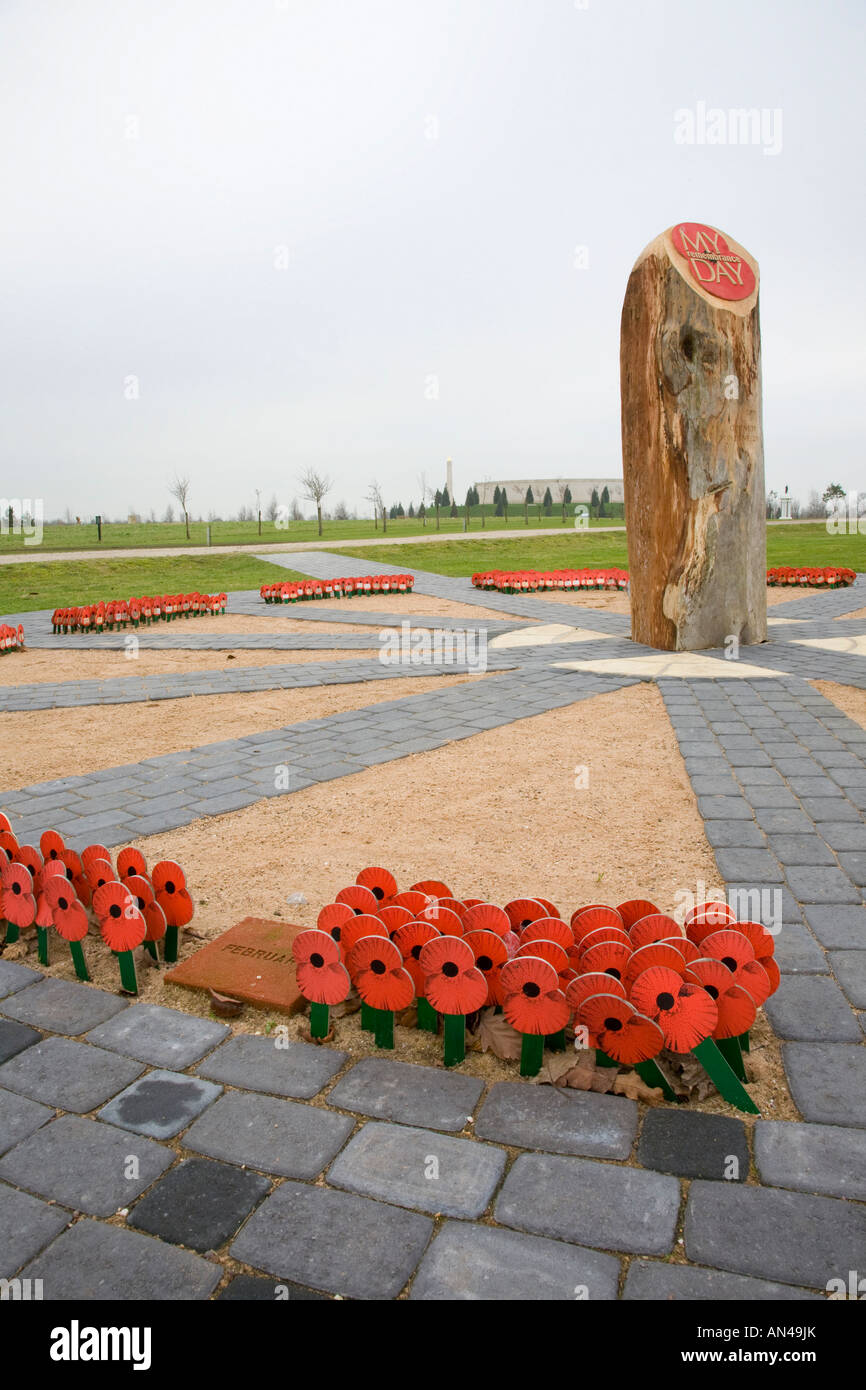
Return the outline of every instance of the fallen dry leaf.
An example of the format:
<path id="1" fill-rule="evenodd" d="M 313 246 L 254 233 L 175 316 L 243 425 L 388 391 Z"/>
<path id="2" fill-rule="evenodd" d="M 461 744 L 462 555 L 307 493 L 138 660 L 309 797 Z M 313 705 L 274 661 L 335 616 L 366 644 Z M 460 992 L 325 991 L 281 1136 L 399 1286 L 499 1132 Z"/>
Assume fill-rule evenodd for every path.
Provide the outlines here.
<path id="1" fill-rule="evenodd" d="M 664 1096 L 661 1087 L 649 1087 L 635 1071 L 630 1071 L 616 1076 L 613 1086 L 614 1093 L 619 1094 L 636 1101 L 643 1101 L 651 1105 L 663 1104 Z"/>
<path id="2" fill-rule="evenodd" d="M 519 1060 L 522 1046 L 522 1036 L 507 1021 L 502 1014 L 497 1015 L 491 1007 L 483 1012 L 479 1026 L 478 1033 L 482 1051 L 492 1051 L 498 1058 L 510 1060 Z"/>
<path id="3" fill-rule="evenodd" d="M 239 1016 L 243 1008 L 242 1001 L 221 994 L 209 987 L 208 992 L 213 1012 L 221 1017 L 232 1018 Z"/>

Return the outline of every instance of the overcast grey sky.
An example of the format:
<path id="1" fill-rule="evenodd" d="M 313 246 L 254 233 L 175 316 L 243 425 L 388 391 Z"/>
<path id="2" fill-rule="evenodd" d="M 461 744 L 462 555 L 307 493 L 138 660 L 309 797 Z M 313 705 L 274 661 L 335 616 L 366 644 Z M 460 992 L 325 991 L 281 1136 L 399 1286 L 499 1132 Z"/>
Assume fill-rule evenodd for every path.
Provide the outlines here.
<path id="1" fill-rule="evenodd" d="M 290 502 L 300 468 L 314 463 L 336 478 L 332 497 L 358 506 L 376 476 L 387 502 L 417 500 L 417 474 L 439 485 L 451 454 L 459 499 L 473 480 L 530 475 L 620 475 L 618 327 L 627 274 L 644 245 L 675 220 L 702 220 L 729 232 L 760 261 L 767 485 L 803 494 L 832 480 L 863 489 L 864 300 L 864 0 L 472 0 L 67 0 L 0 0 L 0 131 L 3 197 L 0 374 L 3 494 L 45 498 L 45 515 L 164 511 L 171 474 L 190 473 L 194 512 L 231 514 L 261 491 Z M 765 110 L 764 136 L 749 143 L 698 143 L 714 108 Z"/>

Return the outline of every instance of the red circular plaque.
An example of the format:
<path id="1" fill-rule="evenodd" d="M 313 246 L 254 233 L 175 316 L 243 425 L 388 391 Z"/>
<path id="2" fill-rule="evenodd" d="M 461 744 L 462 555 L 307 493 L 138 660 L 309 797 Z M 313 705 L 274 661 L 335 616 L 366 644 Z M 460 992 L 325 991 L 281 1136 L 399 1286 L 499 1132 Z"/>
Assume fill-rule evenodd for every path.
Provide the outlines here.
<path id="1" fill-rule="evenodd" d="M 725 238 L 719 231 L 704 224 L 686 222 L 676 225 L 671 233 L 675 250 L 688 261 L 692 277 L 705 291 L 714 296 L 729 301 L 746 299 L 754 292 L 756 285 L 755 273 L 742 255 L 731 250 Z"/>

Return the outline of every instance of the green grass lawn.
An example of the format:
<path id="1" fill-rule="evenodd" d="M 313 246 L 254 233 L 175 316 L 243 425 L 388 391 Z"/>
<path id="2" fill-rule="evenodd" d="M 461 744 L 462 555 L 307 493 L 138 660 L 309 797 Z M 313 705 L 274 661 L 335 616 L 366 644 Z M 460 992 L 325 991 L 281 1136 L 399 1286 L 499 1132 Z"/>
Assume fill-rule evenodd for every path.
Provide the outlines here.
<path id="1" fill-rule="evenodd" d="M 103 524 L 100 544 L 95 523 L 45 525 L 39 551 L 98 550 L 137 548 L 178 548 L 207 546 L 207 523 L 191 522 L 188 541 L 183 523 L 143 523 L 130 524 Z M 260 535 L 257 522 L 211 522 L 211 544 L 215 546 L 236 545 L 255 547 L 263 544 L 300 543 L 319 539 L 316 520 L 291 522 L 286 530 L 278 528 L 274 522 L 263 520 Z M 324 521 L 322 539 L 338 544 L 382 535 L 381 521 L 376 529 L 371 518 L 353 521 Z M 524 528 L 523 508 L 511 504 L 508 519 L 495 516 L 493 506 L 471 509 L 470 529 L 482 529 L 482 511 L 486 527 L 491 529 Z M 435 515 L 430 515 L 425 526 L 421 520 L 405 518 L 388 521 L 387 536 L 396 538 L 435 534 L 437 530 Z M 561 509 L 554 508 L 550 517 L 538 516 L 539 506 L 529 506 L 529 527 L 562 531 L 563 527 Z M 25 544 L 23 534 L 0 534 L 0 554 L 19 553 L 24 555 L 36 548 Z M 463 509 L 457 518 L 440 514 L 439 529 L 444 534 L 463 532 L 464 518 Z M 604 519 L 592 518 L 591 527 L 622 524 L 622 505 L 612 510 L 618 514 Z M 573 505 L 567 508 L 566 527 L 573 526 Z"/>
<path id="2" fill-rule="evenodd" d="M 259 588 L 262 583 L 295 580 L 307 577 L 290 570 L 245 556 L 180 556 L 175 557 L 26 563 L 0 566 L 0 613 L 16 613 L 48 608 L 75 606 L 116 598 L 128 598 L 135 595 L 187 592 L 217 593 L 240 589 Z"/>
<path id="3" fill-rule="evenodd" d="M 390 563 L 409 571 L 414 567 L 454 576 L 467 576 L 473 573 L 497 568 L 502 570 L 598 567 L 628 567 L 628 557 L 625 532 L 599 533 L 569 531 L 567 535 L 483 540 L 434 542 L 423 546 L 384 545 L 360 548 L 339 547 L 339 553 L 366 560 Z M 866 535 L 829 535 L 823 522 L 801 525 L 770 524 L 767 529 L 767 563 L 769 567 L 781 565 L 844 565 L 859 571 L 866 571 Z"/>

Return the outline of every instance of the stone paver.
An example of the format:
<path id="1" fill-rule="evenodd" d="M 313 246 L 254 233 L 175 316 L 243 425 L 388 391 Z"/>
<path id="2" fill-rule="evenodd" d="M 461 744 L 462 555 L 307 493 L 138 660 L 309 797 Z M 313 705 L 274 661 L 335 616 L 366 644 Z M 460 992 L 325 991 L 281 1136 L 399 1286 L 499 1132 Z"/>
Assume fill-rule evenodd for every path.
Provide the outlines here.
<path id="1" fill-rule="evenodd" d="M 866 1009 L 866 949 L 862 950 L 841 950 L 829 952 L 829 961 L 835 975 L 850 1004 L 859 1009 Z"/>
<path id="2" fill-rule="evenodd" d="M 410 1300 L 525 1301 L 611 1300 L 616 1298 L 621 1263 L 615 1257 L 573 1245 L 497 1228 L 447 1221 L 431 1245 L 413 1282 Z"/>
<path id="3" fill-rule="evenodd" d="M 394 1299 L 414 1272 L 433 1232 L 433 1223 L 428 1216 L 346 1193 L 285 1181 L 249 1219 L 229 1250 L 232 1257 L 253 1267 L 318 1290 L 358 1299 Z"/>
<path id="4" fill-rule="evenodd" d="M 109 993 L 77 982 L 51 977 L 42 979 L 3 1001 L 2 1014 L 50 1032 L 76 1037 L 127 1009 L 127 1001 Z"/>
<path id="5" fill-rule="evenodd" d="M 36 982 L 42 977 L 38 972 L 17 962 L 0 959 L 0 1000 Z"/>
<path id="6" fill-rule="evenodd" d="M 174 1161 L 171 1151 L 149 1140 L 79 1116 L 66 1115 L 44 1126 L 7 1153 L 0 1161 L 0 1178 L 67 1206 L 94 1216 L 111 1216 L 119 1209 L 127 1206 Z"/>
<path id="7" fill-rule="evenodd" d="M 832 979 L 822 975 L 786 975 L 782 980 L 778 991 L 765 1002 L 765 1012 L 779 1038 L 797 1040 L 814 1040 L 820 1042 L 847 1042 L 859 1040 L 857 1023 L 847 999 Z"/>
<path id="8" fill-rule="evenodd" d="M 265 1095 L 232 1092 L 225 1095 L 205 1112 L 185 1134 L 185 1148 L 214 1158 L 245 1165 L 264 1172 L 288 1177 L 312 1179 L 321 1172 L 342 1146 L 354 1127 L 350 1118 Z"/>
<path id="9" fill-rule="evenodd" d="M 804 1119 L 815 1123 L 866 1128 L 866 1047 L 849 1044 L 792 1042 L 783 1044 L 782 1055 L 793 1098 Z"/>
<path id="10" fill-rule="evenodd" d="M 337 1083 L 328 1098 L 330 1104 L 356 1113 L 411 1126 L 440 1131 L 461 1132 L 473 1115 L 484 1084 L 476 1078 L 371 1056 L 360 1061 Z"/>
<path id="11" fill-rule="evenodd" d="M 866 1130 L 826 1125 L 758 1121 L 755 1127 L 755 1161 L 761 1181 L 769 1185 L 818 1194 L 866 1200 Z"/>
<path id="12" fill-rule="evenodd" d="M 660 1263 L 644 1260 L 636 1260 L 631 1263 L 625 1283 L 623 1296 L 626 1300 L 661 1301 L 792 1301 L 813 1300 L 821 1297 L 818 1293 L 723 1271 Z"/>
<path id="13" fill-rule="evenodd" d="M 169 1173 L 138 1202 L 130 1214 L 128 1224 L 174 1244 L 180 1244 L 201 1252 L 218 1249 L 235 1234 L 245 1219 L 271 1189 L 271 1182 L 262 1175 L 205 1159 L 187 1159 Z"/>
<path id="14" fill-rule="evenodd" d="M 625 1160 L 629 1156 L 637 1130 L 638 1110 L 636 1103 L 623 1098 L 551 1087 L 529 1086 L 522 1082 L 502 1082 L 492 1086 L 475 1124 L 475 1132 L 478 1137 L 528 1149 L 543 1149 L 556 1153 Z"/>
<path id="15" fill-rule="evenodd" d="M 556 1157 L 545 1154 L 524 1154 L 519 1157 L 510 1171 L 495 1206 L 496 1222 L 532 1233 L 606 1249 L 645 1254 L 669 1253 L 673 1246 L 680 1199 L 679 1183 L 674 1177 L 577 1158 Z"/>
<path id="16" fill-rule="evenodd" d="M 223 1087 L 198 1078 L 163 1070 L 152 1070 L 108 1103 L 99 1113 L 100 1119 L 124 1129 L 162 1140 L 174 1137 L 184 1129 L 223 1093 Z"/>
<path id="17" fill-rule="evenodd" d="M 37 1130 L 41 1126 L 54 1118 L 55 1112 L 53 1108 L 43 1105 L 7 1090 L 0 1089 L 0 1155 Z"/>
<path id="18" fill-rule="evenodd" d="M 67 1300 L 74 1289 L 74 1300 L 91 1301 L 120 1300 L 136 1302 L 155 1300 L 172 1301 L 191 1301 L 209 1298 L 221 1278 L 222 1267 L 199 1256 L 134 1231 L 84 1218 L 68 1229 L 21 1271 L 22 1277 L 42 1278 L 45 1300 Z"/>
<path id="19" fill-rule="evenodd" d="M 141 1064 L 93 1046 L 64 1038 L 52 1037 L 25 1050 L 0 1068 L 0 1085 L 39 1102 L 81 1114 L 92 1110 L 131 1083 L 144 1069 Z"/>
<path id="20" fill-rule="evenodd" d="M 227 1040 L 197 1068 L 198 1074 L 239 1088 L 299 1099 L 308 1099 L 318 1094 L 337 1073 L 349 1056 L 338 1050 L 297 1042 L 286 1043 L 279 1039 L 239 1034 Z"/>
<path id="21" fill-rule="evenodd" d="M 25 1025 L 0 1019 L 0 1065 L 30 1046 L 42 1040 L 42 1033 Z"/>
<path id="22" fill-rule="evenodd" d="M 0 1183 L 0 1278 L 10 1278 L 29 1260 L 60 1233 L 71 1219 L 71 1214 L 57 1207 L 53 1207 L 27 1193 L 17 1191 L 4 1183 Z"/>
<path id="23" fill-rule="evenodd" d="M 506 1157 L 504 1150 L 466 1140 L 432 1134 L 425 1130 L 371 1121 L 354 1137 L 329 1170 L 328 1183 L 367 1196 L 371 1196 L 430 1213 L 470 1218 L 480 1216 L 487 1206 L 505 1167 Z"/>
<path id="24" fill-rule="evenodd" d="M 88 1041 L 158 1067 L 180 1070 L 198 1061 L 221 1041 L 230 1031 L 226 1025 L 158 1005 L 138 1003 L 126 1010 L 123 1017 L 115 1018 L 88 1032 Z"/>
<path id="25" fill-rule="evenodd" d="M 847 1280 L 849 1270 L 861 1268 L 866 1241 L 866 1210 L 847 1201 L 781 1190 L 696 1181 L 691 1185 L 684 1226 L 685 1254 L 695 1262 L 762 1278 L 824 1290 L 829 1280 L 840 1277 Z"/>
<path id="26" fill-rule="evenodd" d="M 646 1168 L 689 1178 L 702 1178 L 723 1181 L 745 1181 L 749 1175 L 750 1159 L 745 1127 L 741 1121 L 728 1117 L 701 1113 L 684 1109 L 653 1109 L 645 1117 L 638 1149 L 638 1160 Z"/>

